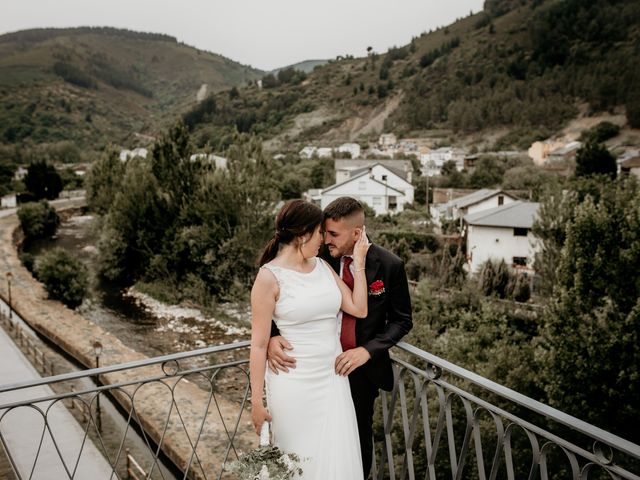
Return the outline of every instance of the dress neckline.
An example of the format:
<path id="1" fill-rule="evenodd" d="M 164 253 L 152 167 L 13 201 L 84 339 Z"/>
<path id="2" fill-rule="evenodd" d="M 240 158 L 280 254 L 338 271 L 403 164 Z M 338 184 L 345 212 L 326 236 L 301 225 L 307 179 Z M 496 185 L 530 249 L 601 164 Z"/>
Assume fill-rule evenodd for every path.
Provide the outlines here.
<path id="1" fill-rule="evenodd" d="M 289 268 L 276 265 L 270 263 L 266 265 L 284 270 L 295 273 L 301 275 L 309 275 L 313 273 L 317 268 L 320 261 L 318 257 L 314 257 L 315 261 L 314 267 L 313 267 L 311 271 L 307 272 L 302 272 Z"/>

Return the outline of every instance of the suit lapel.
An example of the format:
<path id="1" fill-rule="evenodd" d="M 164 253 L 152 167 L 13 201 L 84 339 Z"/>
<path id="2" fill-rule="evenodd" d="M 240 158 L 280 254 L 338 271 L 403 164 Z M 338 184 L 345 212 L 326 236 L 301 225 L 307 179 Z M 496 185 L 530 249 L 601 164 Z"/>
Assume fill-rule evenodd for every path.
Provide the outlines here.
<path id="1" fill-rule="evenodd" d="M 380 266 L 380 259 L 378 255 L 378 249 L 377 245 L 372 244 L 367 253 L 366 263 L 365 270 L 367 282 L 367 286 L 368 286 L 377 279 L 378 273 Z"/>

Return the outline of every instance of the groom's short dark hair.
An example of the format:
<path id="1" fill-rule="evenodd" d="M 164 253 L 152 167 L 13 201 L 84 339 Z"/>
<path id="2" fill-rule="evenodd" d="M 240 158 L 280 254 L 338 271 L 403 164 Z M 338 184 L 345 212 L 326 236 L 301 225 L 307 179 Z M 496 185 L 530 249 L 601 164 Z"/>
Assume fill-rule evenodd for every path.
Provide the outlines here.
<path id="1" fill-rule="evenodd" d="M 353 197 L 340 197 L 330 203 L 324 210 L 324 219 L 340 220 L 340 219 L 353 216 L 355 214 L 360 214 L 364 215 L 364 209 L 361 203 Z"/>

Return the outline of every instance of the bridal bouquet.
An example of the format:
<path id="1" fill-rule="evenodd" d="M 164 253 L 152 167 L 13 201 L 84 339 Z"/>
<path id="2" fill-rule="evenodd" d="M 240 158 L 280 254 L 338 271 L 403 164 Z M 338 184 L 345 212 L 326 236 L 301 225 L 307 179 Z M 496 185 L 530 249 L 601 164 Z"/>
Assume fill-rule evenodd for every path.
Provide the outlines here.
<path id="1" fill-rule="evenodd" d="M 233 473 L 237 474 L 241 480 L 291 480 L 295 474 L 302 475 L 302 470 L 299 465 L 300 460 L 299 456 L 293 453 L 284 453 L 278 447 L 270 445 L 269 436 L 269 425 L 266 421 L 262 426 L 259 447 L 243 455 L 236 461 L 232 462 L 229 466 L 228 470 Z"/>

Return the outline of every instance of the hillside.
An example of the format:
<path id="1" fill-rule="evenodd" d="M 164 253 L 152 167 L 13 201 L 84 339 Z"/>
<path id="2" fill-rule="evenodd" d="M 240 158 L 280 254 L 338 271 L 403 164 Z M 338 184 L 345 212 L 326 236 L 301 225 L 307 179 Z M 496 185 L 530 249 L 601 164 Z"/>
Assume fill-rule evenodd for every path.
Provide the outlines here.
<path id="1" fill-rule="evenodd" d="M 269 83 L 270 88 L 251 87 L 240 89 L 237 96 L 215 95 L 186 116 L 199 144 L 224 147 L 233 129 L 261 135 L 272 149 L 284 149 L 310 141 L 332 142 L 367 140 L 383 129 L 404 135 L 419 136 L 439 135 L 449 141 L 463 138 L 488 139 L 499 148 L 523 148 L 533 141 L 553 134 L 579 115 L 613 112 L 626 113 L 631 126 L 640 127 L 639 51 L 636 46 L 640 38 L 640 0 L 488 0 L 483 12 L 459 20 L 448 27 L 414 37 L 409 45 L 393 48 L 384 54 L 368 51 L 366 57 L 334 60 L 306 75 Z"/>
<path id="2" fill-rule="evenodd" d="M 111 142 L 127 145 L 137 144 L 136 133 L 154 135 L 176 119 L 178 114 L 196 102 L 196 95 L 203 97 L 259 78 L 264 73 L 220 56 L 181 44 L 175 38 L 164 35 L 140 33 L 110 28 L 75 28 L 71 29 L 43 29 L 23 31 L 0 36 L 0 144 L 37 144 L 69 141 L 84 149 L 99 149 Z"/>

